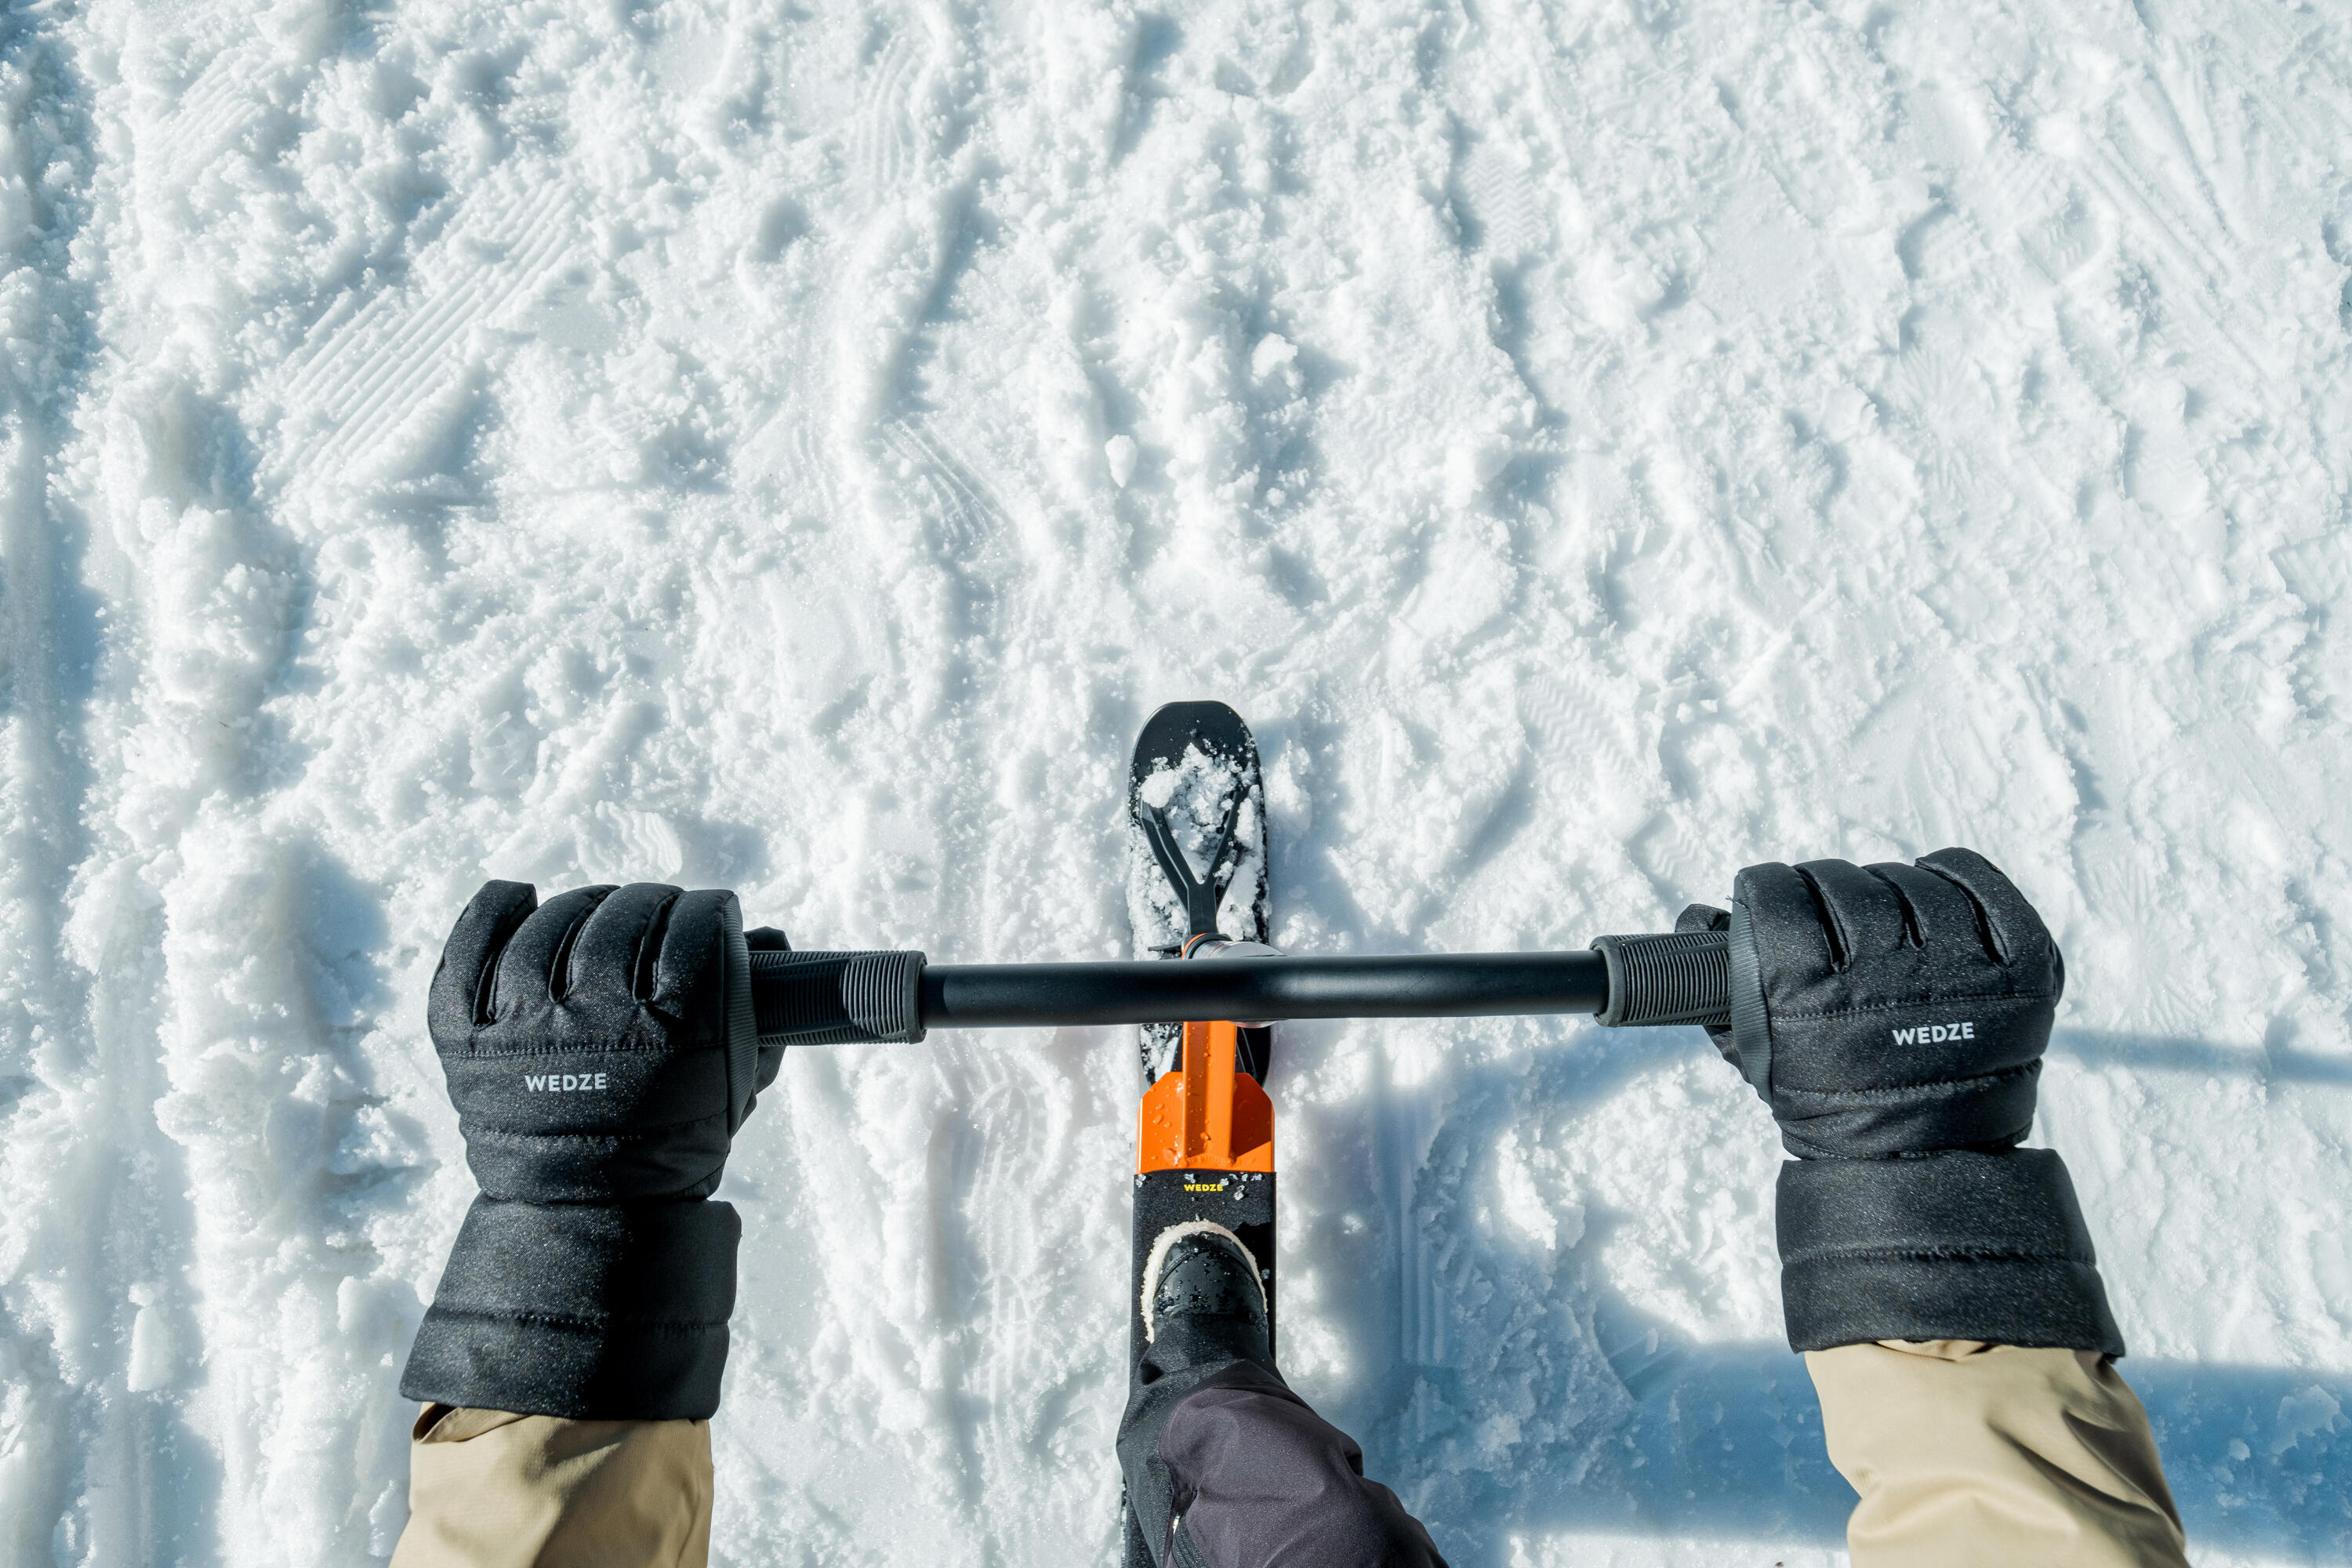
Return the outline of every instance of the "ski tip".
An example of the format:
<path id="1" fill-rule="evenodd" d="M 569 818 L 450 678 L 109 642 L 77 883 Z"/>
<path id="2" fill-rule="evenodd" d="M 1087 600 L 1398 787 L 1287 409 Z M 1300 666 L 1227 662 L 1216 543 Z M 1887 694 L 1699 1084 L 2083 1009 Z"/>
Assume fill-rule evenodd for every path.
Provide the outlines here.
<path id="1" fill-rule="evenodd" d="M 1133 753 L 1132 776 L 1139 780 L 1160 767 L 1174 764 L 1193 746 L 1232 758 L 1254 768 L 1257 758 L 1254 736 L 1246 722 L 1229 704 L 1213 700 L 1172 701 L 1158 709 L 1139 732 Z"/>

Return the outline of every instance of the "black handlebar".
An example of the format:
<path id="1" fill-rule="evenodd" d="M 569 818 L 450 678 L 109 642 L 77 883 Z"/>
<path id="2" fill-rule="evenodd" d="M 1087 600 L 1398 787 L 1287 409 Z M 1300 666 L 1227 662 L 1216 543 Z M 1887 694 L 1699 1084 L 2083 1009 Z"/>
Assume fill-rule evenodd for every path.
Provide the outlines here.
<path id="1" fill-rule="evenodd" d="M 1719 932 L 1602 937 L 1586 951 L 1366 957 L 1257 955 L 1156 962 L 930 965 L 920 952 L 752 952 L 752 998 L 763 1045 L 918 1041 L 929 1028 L 1056 1026 L 1231 1019 L 1251 1023 L 1307 1018 L 1476 1016 L 1591 1013 L 1612 1026 L 1729 1022 L 1727 938 Z"/>

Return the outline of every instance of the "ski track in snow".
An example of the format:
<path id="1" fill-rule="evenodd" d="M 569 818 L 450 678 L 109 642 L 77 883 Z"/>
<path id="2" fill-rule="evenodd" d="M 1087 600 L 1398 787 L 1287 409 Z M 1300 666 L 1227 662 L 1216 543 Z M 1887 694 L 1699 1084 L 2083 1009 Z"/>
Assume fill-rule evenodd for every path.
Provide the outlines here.
<path id="1" fill-rule="evenodd" d="M 2050 912 L 2070 965 L 2038 1131 L 2073 1166 L 2200 1563 L 2323 1563 L 2352 1555 L 2352 33 L 2340 11 L 2229 0 L 1748 7 L 1707 1 L 850 6 L 123 4 L 17 11 L 0 51 L 0 1563 L 355 1564 L 387 1557 L 406 1512 L 402 1359 L 471 1188 L 422 1018 L 441 935 L 483 877 L 726 885 L 804 945 L 919 946 L 950 960 L 1121 956 L 1127 745 L 1160 700 L 1218 696 L 1253 721 L 1265 754 L 1277 943 L 1316 952 L 1562 945 L 1664 923 L 1757 858 L 1984 847 Z M 1845 1506 L 1801 1365 L 1778 1342 L 1766 1114 L 1696 1033 L 1504 1021 L 1292 1026 L 1280 1037 L 1286 1368 L 1465 1565 L 1835 1561 Z M 1133 1083 L 1125 1029 L 793 1054 L 730 1165 L 750 1239 L 719 1451 L 719 1562 L 1059 1565 L 1112 1552 Z"/>

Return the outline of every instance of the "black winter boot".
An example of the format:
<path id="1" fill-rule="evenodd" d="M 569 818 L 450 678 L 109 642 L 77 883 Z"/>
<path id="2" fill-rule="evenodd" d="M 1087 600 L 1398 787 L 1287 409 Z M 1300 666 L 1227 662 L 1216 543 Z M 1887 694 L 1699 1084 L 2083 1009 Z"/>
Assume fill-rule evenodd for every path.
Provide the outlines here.
<path id="1" fill-rule="evenodd" d="M 1273 1364 L 1265 1295 L 1255 1258 L 1233 1231 L 1212 1221 L 1191 1221 L 1168 1227 L 1157 1238 L 1144 1271 L 1141 1305 L 1149 1342 L 1139 1365 L 1117 1445 L 1139 1544 L 1160 1568 L 1247 1568 L 1276 1561 L 1291 1568 L 1445 1568 L 1428 1536 L 1387 1488 L 1364 1479 L 1360 1447 L 1317 1415 L 1284 1383 Z"/>
<path id="2" fill-rule="evenodd" d="M 1234 1232 L 1213 1221 L 1192 1220 L 1168 1227 L 1157 1239 L 1144 1272 L 1141 1309 L 1150 1350 L 1146 1353 L 1146 1375 L 1240 1360 L 1273 1367 L 1265 1293 L 1254 1256 Z"/>

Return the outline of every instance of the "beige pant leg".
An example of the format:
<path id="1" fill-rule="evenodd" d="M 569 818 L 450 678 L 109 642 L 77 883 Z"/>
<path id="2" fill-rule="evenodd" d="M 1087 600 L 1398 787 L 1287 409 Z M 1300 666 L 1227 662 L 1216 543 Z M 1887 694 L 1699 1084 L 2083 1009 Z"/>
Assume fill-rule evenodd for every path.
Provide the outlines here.
<path id="1" fill-rule="evenodd" d="M 411 1517 L 393 1557 L 393 1568 L 706 1568 L 714 1485 L 708 1421 L 581 1421 L 435 1405 L 419 1415 L 412 1441 Z"/>
<path id="2" fill-rule="evenodd" d="M 1977 1568 L 2025 1563 L 2104 1568 L 2152 1564 L 2186 1566 L 2184 1539 L 2143 1408 L 2109 1363 L 2095 1353 L 1942 1341 L 1850 1345 L 1805 1356 L 1820 1397 L 1830 1458 L 1861 1495 L 1847 1532 L 1853 1568 Z"/>

